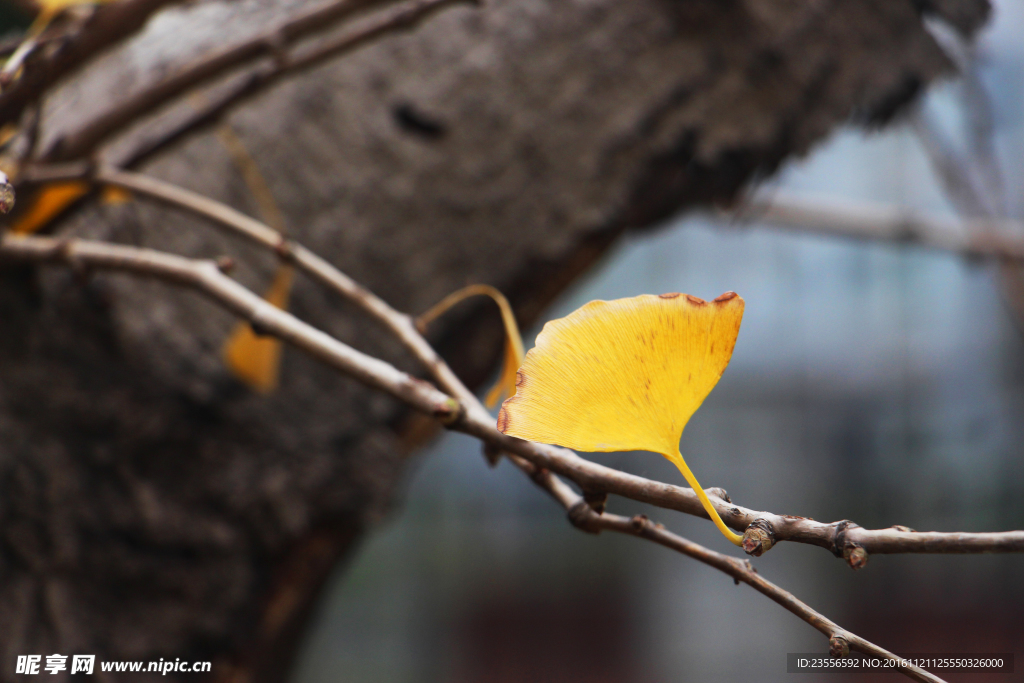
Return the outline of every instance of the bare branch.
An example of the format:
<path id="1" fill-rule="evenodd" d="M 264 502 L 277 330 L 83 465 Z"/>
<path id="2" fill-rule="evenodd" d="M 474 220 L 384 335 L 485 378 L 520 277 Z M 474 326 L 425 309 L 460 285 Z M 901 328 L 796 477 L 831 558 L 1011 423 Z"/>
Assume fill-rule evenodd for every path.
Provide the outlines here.
<path id="1" fill-rule="evenodd" d="M 767 526 L 768 542 L 748 549 L 749 554 L 760 555 L 778 541 L 793 541 L 824 547 L 858 567 L 866 563 L 866 555 L 852 553 L 859 547 L 863 553 L 951 553 L 1024 552 L 1024 531 L 983 533 L 937 532 L 917 532 L 904 527 L 875 530 L 863 529 L 847 520 L 831 523 L 824 523 L 801 517 L 755 511 L 731 503 L 721 489 L 711 488 L 705 491 L 726 524 L 737 531 L 749 531 L 752 525 Z M 571 479 L 585 491 L 603 492 L 705 518 L 707 514 L 693 490 L 646 479 L 591 462 L 566 449 L 529 442 L 502 435 L 495 439 L 493 421 L 482 424 L 468 416 L 451 427 L 472 435 L 503 450 L 522 456 L 534 464 Z"/>
<path id="2" fill-rule="evenodd" d="M 615 515 L 590 513 L 596 517 L 595 523 L 597 527 L 648 539 L 716 568 L 732 577 L 735 581 L 745 583 L 808 623 L 829 638 L 830 650 L 834 656 L 846 656 L 849 651 L 856 651 L 871 656 L 893 661 L 901 661 L 898 656 L 844 629 L 788 592 L 759 575 L 748 561 L 741 561 L 706 548 L 666 530 L 660 525 L 654 524 L 642 516 L 627 518 Z M 897 671 L 914 680 L 929 683 L 941 683 L 942 679 L 916 666 L 898 666 Z"/>
<path id="3" fill-rule="evenodd" d="M 391 331 L 457 401 L 449 412 L 450 428 L 472 435 L 494 449 L 518 455 L 536 466 L 569 478 L 583 490 L 615 495 L 704 518 L 708 516 L 692 489 L 650 480 L 590 462 L 567 449 L 520 440 L 497 432 L 493 418 L 415 329 L 411 320 L 305 248 L 285 241 L 272 229 L 214 201 L 137 174 L 101 170 L 103 180 L 198 212 L 293 261 L 298 267 L 355 304 Z M 866 564 L 868 554 L 1024 552 L 1024 531 L 973 533 L 951 532 L 917 532 L 904 527 L 868 531 L 847 520 L 827 524 L 800 517 L 753 510 L 733 504 L 722 490 L 713 488 L 706 491 L 725 523 L 735 530 L 746 532 L 745 550 L 756 557 L 781 541 L 801 542 L 826 548 L 858 569 Z M 398 397 L 422 412 L 437 412 L 441 394 L 427 384 L 429 392 L 410 394 L 403 383 L 403 395 L 394 394 L 393 367 L 342 345 L 346 350 L 389 370 L 384 376 L 362 381 Z M 265 320 L 252 320 L 253 295 L 217 271 L 220 288 L 208 292 L 213 297 L 224 297 L 225 282 L 245 293 L 246 309 L 235 299 L 221 300 L 229 309 L 254 323 L 260 329 L 294 343 L 294 330 L 269 326 Z M 36 246 L 21 258 L 67 262 L 67 255 L 52 245 L 72 244 L 51 239 L 50 247 Z M 13 254 L 14 245 L 23 252 L 29 243 L 7 235 L 0 245 L 0 256 Z M 123 255 L 133 253 L 126 247 L 75 241 L 92 249 L 110 248 Z M 257 297 L 261 310 L 278 319 L 287 315 Z M 366 368 L 358 375 L 328 359 L 332 366 L 363 379 Z M 206 290 L 206 285 L 193 278 L 184 284 Z M 173 257 L 177 273 L 188 260 Z M 206 264 L 203 278 L 210 278 L 212 264 Z M 100 259 L 106 267 L 121 267 Z M 310 351 L 321 358 L 321 351 Z M 465 413 L 459 420 L 452 416 Z"/>
<path id="4" fill-rule="evenodd" d="M 68 161 L 88 155 L 107 139 L 138 118 L 195 86 L 194 78 L 204 83 L 229 68 L 267 54 L 275 56 L 272 63 L 253 68 L 231 86 L 188 114 L 168 131 L 161 132 L 153 139 L 145 140 L 116 164 L 125 167 L 136 165 L 189 133 L 216 122 L 233 107 L 264 90 L 284 77 L 316 66 L 327 60 L 366 45 L 387 34 L 412 28 L 435 12 L 448 5 L 472 0 L 415 0 L 373 18 L 353 32 L 326 41 L 298 55 L 289 55 L 286 51 L 297 38 L 325 27 L 331 21 L 338 21 L 378 0 L 341 0 L 283 25 L 259 38 L 218 53 L 99 115 L 76 132 L 59 140 L 40 157 L 44 161 Z"/>
<path id="5" fill-rule="evenodd" d="M 977 185 L 977 180 L 970 170 L 970 164 L 955 151 L 932 120 L 928 113 L 919 107 L 913 113 L 909 119 L 912 129 L 917 136 L 942 186 L 955 209 L 963 216 L 993 216 L 993 211 L 984 198 Z"/>
<path id="6" fill-rule="evenodd" d="M 384 301 L 305 247 L 284 237 L 276 230 L 230 207 L 202 195 L 146 175 L 123 171 L 110 167 L 101 167 L 93 172 L 86 163 L 35 167 L 27 172 L 25 178 L 33 182 L 53 182 L 61 180 L 85 180 L 91 178 L 96 182 L 118 186 L 210 219 L 214 223 L 273 251 L 280 257 L 290 261 L 312 278 L 354 304 L 387 329 L 421 364 L 442 388 L 472 410 L 490 420 L 489 414 L 418 331 L 411 317 L 394 309 Z"/>
<path id="7" fill-rule="evenodd" d="M 0 125 L 17 122 L 26 107 L 40 98 L 45 91 L 59 79 L 84 65 L 101 51 L 134 34 L 154 13 L 179 0 L 123 0 L 97 7 L 80 32 L 68 37 L 50 56 L 28 63 L 22 76 L 0 94 Z"/>
<path id="8" fill-rule="evenodd" d="M 423 381 L 412 378 L 380 360 L 364 355 L 275 307 L 224 275 L 212 261 L 195 260 L 151 250 L 90 241 L 4 235 L 0 240 L 0 258 L 120 271 L 154 278 L 198 290 L 265 333 L 272 334 L 297 346 L 338 370 L 391 395 L 455 428 L 474 417 L 461 412 L 459 404 Z M 760 576 L 749 563 L 711 550 L 672 533 L 642 516 L 631 518 L 597 513 L 563 482 L 535 462 L 514 456 L 511 460 L 567 509 L 572 524 L 591 533 L 607 530 L 645 538 L 707 564 L 754 588 L 828 636 L 832 652 L 844 657 L 852 650 L 894 661 L 899 657 L 845 630 L 786 591 Z M 939 683 L 943 680 L 919 668 L 898 666 L 898 670 L 916 681 Z M 524 445 L 537 445 L 503 436 L 491 426 L 487 438 L 497 437 Z"/>
<path id="9" fill-rule="evenodd" d="M 844 629 L 800 600 L 796 596 L 764 578 L 754 569 L 749 560 L 742 560 L 714 551 L 666 530 L 663 525 L 653 522 L 642 514 L 630 518 L 613 514 L 595 512 L 587 502 L 559 479 L 546 470 L 539 470 L 514 454 L 510 459 L 539 486 L 546 491 L 567 510 L 570 523 L 587 533 L 598 533 L 603 530 L 621 533 L 652 541 L 710 566 L 728 575 L 738 583 L 745 583 L 794 614 L 829 638 L 830 650 L 834 656 L 845 657 L 850 651 L 898 662 L 898 656 Z M 910 678 L 928 683 L 941 683 L 942 679 L 918 667 L 897 666 L 899 671 Z"/>
<path id="10" fill-rule="evenodd" d="M 84 240 L 66 240 L 42 237 L 20 237 L 4 234 L 0 240 L 0 258 L 43 263 L 57 263 L 77 268 L 114 270 L 155 278 L 200 291 L 233 313 L 250 322 L 257 331 L 281 338 L 340 371 L 376 389 L 384 391 L 421 411 L 435 416 L 444 421 L 456 418 L 461 409 L 458 403 L 425 382 L 398 370 L 389 364 L 355 350 L 264 300 L 222 273 L 215 262 L 190 259 L 157 251 Z"/>
<path id="11" fill-rule="evenodd" d="M 980 189 L 975 174 L 971 173 L 971 166 L 963 161 L 943 136 L 937 126 L 919 110 L 912 123 L 940 183 L 954 207 L 961 215 L 972 216 L 980 215 L 992 217 L 995 211 L 990 202 L 986 201 L 987 193 Z M 1024 334 L 1024 277 L 1019 260 L 1015 263 L 1005 262 L 999 265 L 999 281 L 1005 301 L 1013 313 L 1019 330 Z M 977 135 L 983 136 L 993 132 L 982 128 L 974 131 Z M 998 174 L 998 165 L 989 168 L 989 176 L 994 173 Z M 985 144 L 974 139 L 975 151 Z M 1022 234 L 1018 224 L 1016 235 Z M 989 162 L 996 164 L 993 157 Z M 991 178 L 982 178 L 983 182 Z"/>
<path id="12" fill-rule="evenodd" d="M 76 132 L 57 142 L 55 147 L 45 153 L 44 157 L 56 160 L 69 159 L 85 156 L 111 135 L 127 128 L 130 124 L 182 94 L 199 87 L 224 74 L 231 69 L 266 56 L 277 56 L 299 39 L 311 33 L 322 31 L 366 8 L 379 3 L 383 0 L 336 0 L 305 12 L 256 37 L 231 45 L 203 58 L 137 93 L 125 101 L 118 102 L 83 125 Z"/>
<path id="13" fill-rule="evenodd" d="M 216 224 L 261 245 L 289 261 L 312 278 L 354 304 L 392 333 L 444 390 L 456 398 L 468 414 L 451 428 L 471 434 L 495 449 L 516 454 L 533 464 L 566 477 L 586 491 L 616 495 L 707 519 L 707 514 L 693 490 L 635 476 L 585 460 L 571 450 L 524 441 L 496 432 L 494 419 L 417 330 L 413 321 L 302 245 L 282 237 L 276 230 L 221 203 L 185 189 L 145 175 L 102 167 L 93 174 L 94 181 L 118 186 L 208 218 Z M 824 524 L 807 518 L 749 509 L 732 503 L 723 490 L 712 488 L 705 490 L 726 524 L 737 531 L 746 532 L 744 550 L 757 557 L 781 541 L 801 542 L 826 548 L 858 569 L 866 563 L 869 554 L 926 553 L 956 554 L 967 553 L 1024 552 L 1024 531 L 971 533 L 957 532 L 917 532 L 901 526 L 871 531 L 847 520 Z M 77 164 L 66 167 L 39 168 L 49 180 L 89 179 L 88 168 Z"/>
<path id="14" fill-rule="evenodd" d="M 803 199 L 792 197 L 774 197 L 769 199 L 755 199 L 745 202 L 739 210 L 729 215 L 733 220 L 745 222 L 758 221 L 798 231 L 859 239 L 904 243 L 951 252 L 965 257 L 1024 262 L 1024 241 L 1015 235 L 1024 234 L 1024 222 L 983 218 L 956 220 L 915 215 L 898 208 L 867 204 Z"/>
<path id="15" fill-rule="evenodd" d="M 971 205 L 985 207 L 984 215 L 1007 215 L 1007 201 L 1003 179 L 994 148 L 995 118 L 993 103 L 981 79 L 978 46 L 953 26 L 937 17 L 925 18 L 924 25 L 959 73 L 958 93 L 964 115 L 963 128 L 969 146 L 965 160 L 950 157 L 951 149 L 941 137 L 932 120 L 923 115 L 923 109 L 919 109 L 911 124 L 931 157 L 932 162 L 962 164 L 946 169 L 937 169 L 942 175 L 943 182 L 953 179 L 957 183 L 956 175 L 970 178 L 974 198 L 967 198 Z M 934 156 L 937 151 L 945 157 L 941 161 Z M 967 215 L 981 215 L 968 209 Z M 965 204 L 957 208 L 970 209 L 970 205 Z"/>

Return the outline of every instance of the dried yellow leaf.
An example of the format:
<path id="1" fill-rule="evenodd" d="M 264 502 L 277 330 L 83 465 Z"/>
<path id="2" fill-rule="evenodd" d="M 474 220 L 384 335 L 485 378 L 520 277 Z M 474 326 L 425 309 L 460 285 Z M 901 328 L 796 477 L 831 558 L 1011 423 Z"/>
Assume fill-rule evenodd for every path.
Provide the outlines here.
<path id="1" fill-rule="evenodd" d="M 224 362 L 233 375 L 252 389 L 263 394 L 269 394 L 278 387 L 282 342 L 276 338 L 257 335 L 248 323 L 240 323 L 226 342 L 224 348 Z M 287 309 L 293 276 L 293 267 L 284 264 L 278 268 L 273 280 L 264 297 L 271 304 L 283 310 Z"/>
<path id="2" fill-rule="evenodd" d="M 518 373 L 516 394 L 505 401 L 498 418 L 498 429 L 510 436 L 592 452 L 643 450 L 661 454 L 680 469 L 721 531 L 738 546 L 741 538 L 726 528 L 679 453 L 679 443 L 685 425 L 720 379 L 731 357 L 744 311 L 744 300 L 731 291 L 710 302 L 683 294 L 644 295 L 611 301 L 593 301 L 564 318 L 547 323 Z"/>
<path id="3" fill-rule="evenodd" d="M 505 296 L 497 288 L 484 284 L 475 284 L 462 288 L 450 294 L 417 319 L 417 325 L 423 328 L 456 304 L 472 296 L 482 295 L 490 297 L 499 307 L 506 334 L 505 350 L 501 369 L 498 379 L 485 398 L 485 404 L 491 409 L 502 399 L 515 393 L 515 383 L 518 369 L 524 360 L 523 342 L 511 306 Z"/>
<path id="4" fill-rule="evenodd" d="M 223 352 L 226 365 L 234 376 L 255 391 L 268 395 L 278 387 L 282 342 L 274 338 L 257 336 L 248 323 L 240 323 L 225 343 Z M 220 140 L 227 149 L 250 191 L 255 198 L 264 221 L 283 236 L 287 233 L 285 219 L 255 161 L 241 140 L 227 124 L 218 129 Z M 293 268 L 288 265 L 280 265 L 277 270 L 272 283 L 264 297 L 270 304 L 287 311 L 293 280 Z"/>
<path id="5" fill-rule="evenodd" d="M 287 233 L 286 222 L 269 186 L 255 159 L 250 153 L 241 139 L 230 125 L 224 124 L 218 128 L 217 133 L 222 145 L 226 148 L 234 164 L 241 174 L 245 183 L 256 202 L 260 213 L 265 223 L 283 235 Z"/>
<path id="6" fill-rule="evenodd" d="M 78 181 L 52 183 L 43 188 L 31 203 L 28 209 L 15 222 L 11 227 L 11 233 L 25 235 L 33 234 L 48 224 L 69 206 L 87 193 L 89 189 L 88 184 Z"/>

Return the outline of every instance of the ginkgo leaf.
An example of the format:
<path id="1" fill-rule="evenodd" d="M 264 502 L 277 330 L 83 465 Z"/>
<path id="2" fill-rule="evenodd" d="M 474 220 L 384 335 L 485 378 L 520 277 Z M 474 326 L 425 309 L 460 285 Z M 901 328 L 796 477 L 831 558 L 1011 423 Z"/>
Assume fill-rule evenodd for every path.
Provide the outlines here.
<path id="1" fill-rule="evenodd" d="M 680 455 L 679 442 L 687 422 L 719 380 L 731 358 L 744 310 L 744 300 L 731 291 L 710 302 L 682 294 L 644 295 L 626 299 L 590 302 L 570 315 L 547 323 L 517 374 L 517 393 L 504 402 L 497 421 L 499 431 L 520 438 L 592 452 L 642 450 L 662 454 L 680 469 L 721 531 L 737 545 L 741 538 L 727 529 Z"/>
<path id="2" fill-rule="evenodd" d="M 502 399 L 515 393 L 515 384 L 517 371 L 524 359 L 523 342 L 511 306 L 505 296 L 497 288 L 484 284 L 475 284 L 460 289 L 447 296 L 425 313 L 417 318 L 417 325 L 422 329 L 453 306 L 472 296 L 482 295 L 490 297 L 499 307 L 506 335 L 502 368 L 496 382 L 485 397 L 485 404 L 491 409 Z"/>
<path id="3" fill-rule="evenodd" d="M 265 394 L 270 393 L 276 389 L 279 379 L 279 371 L 282 342 L 277 338 L 257 335 L 248 323 L 240 323 L 224 345 L 224 361 L 233 375 L 255 391 Z M 281 265 L 278 269 L 271 284 L 264 297 L 269 303 L 283 310 L 287 309 L 293 276 L 293 268 L 288 265 Z"/>
<path id="4" fill-rule="evenodd" d="M 89 189 L 88 183 L 77 181 L 69 181 L 50 184 L 41 189 L 37 195 L 33 198 L 25 212 L 18 217 L 10 229 L 14 234 L 28 235 L 36 232 L 48 224 L 69 206 L 87 193 Z"/>
<path id="5" fill-rule="evenodd" d="M 225 343 L 223 353 L 228 370 L 238 379 L 259 393 L 268 394 L 276 389 L 279 379 L 282 342 L 275 338 L 257 336 L 248 324 L 241 323 Z M 242 141 L 230 126 L 225 124 L 218 129 L 218 136 L 256 201 L 264 221 L 283 236 L 286 232 L 286 222 L 256 162 Z M 267 302 L 287 311 L 293 279 L 293 268 L 287 265 L 280 265 L 277 270 L 272 283 L 265 296 Z"/>
<path id="6" fill-rule="evenodd" d="M 522 341 L 518 335 L 518 329 L 513 333 L 509 333 L 506 323 L 506 339 L 501 371 L 498 378 L 486 395 L 484 401 L 487 408 L 492 408 L 504 399 L 515 393 L 516 376 L 523 359 Z"/>

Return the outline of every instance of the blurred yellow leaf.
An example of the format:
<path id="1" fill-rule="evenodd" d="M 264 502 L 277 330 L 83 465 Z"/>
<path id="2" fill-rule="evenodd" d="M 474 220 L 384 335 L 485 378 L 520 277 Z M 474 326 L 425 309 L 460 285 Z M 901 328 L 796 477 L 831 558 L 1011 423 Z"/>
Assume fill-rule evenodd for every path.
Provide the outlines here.
<path id="1" fill-rule="evenodd" d="M 241 174 L 246 185 L 256 202 L 261 216 L 266 224 L 284 235 L 287 231 L 285 220 L 259 167 L 241 139 L 229 125 L 225 124 L 219 127 L 217 132 L 219 140 L 228 152 L 235 166 Z"/>
<path id="2" fill-rule="evenodd" d="M 226 342 L 223 353 L 228 369 L 234 376 L 257 392 L 268 394 L 275 390 L 278 384 L 282 342 L 274 338 L 257 336 L 248 324 L 242 322 Z M 218 129 L 218 136 L 256 201 L 263 219 L 268 225 L 284 235 L 286 231 L 285 220 L 258 166 L 242 141 L 230 126 L 225 124 Z M 293 267 L 281 264 L 276 271 L 273 282 L 264 297 L 268 302 L 287 311 L 293 278 Z"/>
<path id="3" fill-rule="evenodd" d="M 126 203 L 132 200 L 132 193 L 121 187 L 113 185 L 107 185 L 103 188 L 101 202 L 108 205 L 118 205 Z"/>
<path id="4" fill-rule="evenodd" d="M 10 229 L 15 234 L 27 235 L 32 234 L 44 227 L 67 207 L 86 194 L 89 188 L 87 183 L 76 181 L 70 181 L 50 184 L 42 188 L 32 200 L 28 209 L 18 217 Z"/>
<path id="5" fill-rule="evenodd" d="M 246 321 L 238 324 L 224 346 L 224 361 L 233 375 L 255 391 L 268 395 L 278 387 L 279 371 L 282 342 L 276 338 L 257 335 Z M 293 268 L 287 264 L 278 267 L 273 280 L 264 297 L 271 304 L 283 310 L 287 309 L 293 276 Z"/>
<path id="6" fill-rule="evenodd" d="M 499 290 L 489 285 L 477 284 L 465 287 L 449 295 L 417 319 L 417 325 L 423 328 L 456 304 L 472 296 L 482 295 L 490 297 L 499 306 L 506 335 L 505 349 L 502 366 L 498 379 L 486 396 L 485 403 L 490 408 L 494 407 L 500 400 L 515 393 L 515 382 L 517 370 L 524 360 L 523 342 L 511 306 Z"/>
<path id="7" fill-rule="evenodd" d="M 738 546 L 742 539 L 725 526 L 678 451 L 683 428 L 719 380 L 731 358 L 744 310 L 744 300 L 730 291 L 712 302 L 681 294 L 645 295 L 612 301 L 592 301 L 566 317 L 546 324 L 518 372 L 516 394 L 505 401 L 498 417 L 498 430 L 516 437 L 592 452 L 642 450 L 660 453 L 682 472 L 723 534 Z"/>

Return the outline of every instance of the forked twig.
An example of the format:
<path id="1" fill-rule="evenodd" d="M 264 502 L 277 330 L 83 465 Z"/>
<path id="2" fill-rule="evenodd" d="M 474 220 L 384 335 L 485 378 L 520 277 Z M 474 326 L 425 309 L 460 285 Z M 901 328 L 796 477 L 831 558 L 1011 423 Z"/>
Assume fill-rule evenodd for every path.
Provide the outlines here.
<path id="1" fill-rule="evenodd" d="M 22 75 L 0 94 L 0 125 L 17 122 L 25 108 L 42 97 L 43 93 L 58 80 L 74 70 L 80 68 L 103 50 L 135 33 L 154 13 L 171 4 L 175 4 L 180 0 L 121 0 L 97 8 L 79 32 L 66 38 L 63 45 L 46 58 L 33 61 L 25 70 Z"/>
<path id="2" fill-rule="evenodd" d="M 469 411 L 463 430 L 485 441 L 496 433 L 492 417 L 418 331 L 412 319 L 394 308 L 301 244 L 282 237 L 276 230 L 228 206 L 197 193 L 142 174 L 101 167 L 90 174 L 88 167 L 73 165 L 61 175 L 52 167 L 46 177 L 53 180 L 91 179 L 98 183 L 115 185 L 210 219 L 217 225 L 271 250 L 323 285 L 354 304 L 389 331 L 414 356 L 443 390 L 456 398 Z M 847 520 L 825 523 L 806 518 L 750 509 L 734 504 L 721 489 L 711 488 L 706 491 L 726 524 L 750 537 L 744 549 L 757 557 L 781 541 L 801 542 L 826 548 L 855 567 L 862 568 L 869 554 L 1024 552 L 1024 531 L 967 533 L 961 532 L 918 532 L 905 527 L 869 530 Z M 615 495 L 704 518 L 708 516 L 693 490 L 634 476 L 581 458 L 571 450 L 523 441 L 498 434 L 503 442 L 493 444 L 572 480 L 585 491 Z"/>

